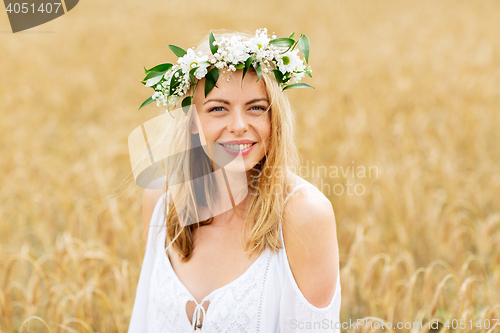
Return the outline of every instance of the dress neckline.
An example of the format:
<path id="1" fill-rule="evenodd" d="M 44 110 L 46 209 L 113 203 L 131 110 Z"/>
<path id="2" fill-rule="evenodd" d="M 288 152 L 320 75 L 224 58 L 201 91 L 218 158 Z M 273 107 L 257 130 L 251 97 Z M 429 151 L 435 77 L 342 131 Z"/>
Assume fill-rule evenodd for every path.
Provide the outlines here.
<path id="1" fill-rule="evenodd" d="M 270 253 L 270 249 L 266 245 L 266 248 L 245 272 L 232 281 L 225 285 L 212 291 L 206 296 L 198 303 L 195 298 L 180 279 L 177 274 L 174 270 L 167 253 L 165 246 L 165 242 L 164 241 L 159 244 L 162 244 L 162 254 L 168 265 L 177 283 L 182 289 L 187 296 L 189 297 L 188 301 L 194 301 L 197 305 L 202 304 L 207 300 L 211 300 L 218 293 L 236 284 L 250 273 L 264 257 L 267 252 L 269 257 Z M 288 199 L 302 187 L 306 186 L 310 186 L 315 187 L 311 184 L 307 182 L 295 186 L 291 192 L 289 193 L 284 201 L 284 205 Z M 280 224 L 280 236 L 283 242 L 282 226 Z M 159 238 L 161 239 L 165 239 L 166 234 Z M 163 228 L 163 234 L 167 231 Z M 168 195 L 168 191 L 164 195 Z"/>
<path id="2" fill-rule="evenodd" d="M 258 264 L 258 262 L 263 260 L 265 253 L 269 254 L 270 250 L 267 246 L 265 249 L 259 256 L 250 266 L 247 270 L 235 279 L 223 286 L 214 290 L 202 299 L 200 304 L 182 282 L 174 270 L 167 253 L 165 246 L 165 242 L 160 242 L 163 243 L 162 249 L 163 248 L 162 254 L 168 265 L 177 284 L 182 288 L 185 293 L 189 298 L 188 301 L 194 301 L 198 305 L 203 303 L 208 300 L 212 300 L 215 295 L 232 286 L 236 284 L 241 280 L 245 278 Z"/>

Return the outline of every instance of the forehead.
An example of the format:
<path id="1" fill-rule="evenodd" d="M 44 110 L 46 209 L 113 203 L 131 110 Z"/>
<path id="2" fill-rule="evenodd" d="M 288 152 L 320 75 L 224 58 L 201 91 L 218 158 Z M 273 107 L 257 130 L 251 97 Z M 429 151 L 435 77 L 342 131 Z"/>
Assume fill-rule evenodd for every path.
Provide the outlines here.
<path id="1" fill-rule="evenodd" d="M 257 81 L 257 74 L 253 71 L 248 71 L 242 81 L 243 70 L 239 70 L 232 72 L 226 70 L 225 73 L 221 70 L 216 85 L 205 98 L 204 92 L 205 78 L 199 81 L 198 84 L 195 95 L 195 102 L 202 102 L 207 99 L 218 98 L 223 98 L 227 100 L 242 100 L 252 99 L 257 97 L 262 98 L 267 98 L 267 93 L 265 83 L 262 77 Z M 229 74 L 229 80 L 227 79 Z"/>

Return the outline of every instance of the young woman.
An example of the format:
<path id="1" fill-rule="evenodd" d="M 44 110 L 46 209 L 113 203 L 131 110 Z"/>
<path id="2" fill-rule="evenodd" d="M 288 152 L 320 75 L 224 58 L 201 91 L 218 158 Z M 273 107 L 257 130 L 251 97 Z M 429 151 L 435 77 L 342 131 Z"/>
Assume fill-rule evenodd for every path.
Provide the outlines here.
<path id="1" fill-rule="evenodd" d="M 162 161 L 167 190 L 145 189 L 143 219 L 147 246 L 129 329 L 131 333 L 156 332 L 301 332 L 339 332 L 340 291 L 338 250 L 334 212 L 331 203 L 321 192 L 294 172 L 298 167 L 298 152 L 293 140 L 294 118 L 283 87 L 296 84 L 307 70 L 306 63 L 298 63 L 289 38 L 276 42 L 267 37 L 267 30 L 258 30 L 255 36 L 239 33 L 224 33 L 212 35 L 193 51 L 185 53 L 173 47 L 182 56 L 177 65 L 168 68 L 161 81 L 152 80 L 157 104 L 183 101 L 184 109 L 173 117 L 164 139 L 168 157 Z M 307 59 L 309 47 L 302 36 L 298 43 Z M 169 85 L 177 87 L 177 99 L 170 99 L 173 95 Z M 269 62 L 260 54 L 265 48 Z M 190 81 L 175 83 L 176 77 Z M 286 65 L 295 62 L 295 67 L 286 69 Z"/>

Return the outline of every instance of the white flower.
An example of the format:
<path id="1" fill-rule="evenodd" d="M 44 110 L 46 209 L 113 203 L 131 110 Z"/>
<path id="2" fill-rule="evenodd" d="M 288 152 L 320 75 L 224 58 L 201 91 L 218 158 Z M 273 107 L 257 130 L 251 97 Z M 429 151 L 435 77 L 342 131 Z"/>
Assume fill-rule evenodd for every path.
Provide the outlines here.
<path id="1" fill-rule="evenodd" d="M 304 70 L 305 66 L 303 62 L 298 55 L 299 50 L 292 50 L 294 51 L 289 51 L 277 58 L 278 62 L 277 65 L 280 71 L 284 74 L 287 72 L 300 72 Z"/>
<path id="2" fill-rule="evenodd" d="M 179 58 L 177 62 L 180 66 L 182 68 L 183 72 L 189 72 L 192 63 L 196 62 L 197 57 L 193 49 L 191 47 L 184 56 Z"/>
<path id="3" fill-rule="evenodd" d="M 200 50 L 197 56 L 196 54 L 192 48 L 190 48 L 184 56 L 178 59 L 178 61 L 177 61 L 181 68 L 184 73 L 189 73 L 189 71 L 193 68 L 198 67 L 200 63 L 209 61 L 208 60 L 208 55 L 203 55 Z"/>
<path id="4" fill-rule="evenodd" d="M 257 29 L 255 35 L 255 36 L 259 36 L 264 34 L 265 35 L 267 36 L 267 28 L 260 28 L 262 29 Z"/>
<path id="5" fill-rule="evenodd" d="M 246 44 L 248 49 L 253 52 L 258 52 L 265 49 L 269 46 L 270 39 L 267 35 L 267 30 L 265 29 L 259 30 L 261 29 L 257 30 L 255 36 L 247 41 Z"/>
<path id="6" fill-rule="evenodd" d="M 207 73 L 208 72 L 207 69 L 209 67 L 210 63 L 206 62 L 202 63 L 201 63 L 198 68 L 194 73 L 194 76 L 199 80 L 201 80 Z"/>
<path id="7" fill-rule="evenodd" d="M 268 46 L 270 41 L 270 37 L 269 39 L 268 36 L 264 34 L 254 38 L 252 42 L 254 43 L 260 48 L 264 47 L 264 48 Z"/>
<path id="8" fill-rule="evenodd" d="M 245 62 L 250 55 L 247 48 L 246 43 L 242 41 L 240 36 L 233 36 L 230 40 L 223 38 L 219 38 L 219 48 L 217 52 L 214 56 L 219 61 L 223 61 L 227 63 L 235 64 L 235 65 L 241 62 Z"/>
<path id="9" fill-rule="evenodd" d="M 291 84 L 300 82 L 300 81 L 305 74 L 304 72 L 299 72 L 301 73 L 292 73 L 290 81 Z"/>

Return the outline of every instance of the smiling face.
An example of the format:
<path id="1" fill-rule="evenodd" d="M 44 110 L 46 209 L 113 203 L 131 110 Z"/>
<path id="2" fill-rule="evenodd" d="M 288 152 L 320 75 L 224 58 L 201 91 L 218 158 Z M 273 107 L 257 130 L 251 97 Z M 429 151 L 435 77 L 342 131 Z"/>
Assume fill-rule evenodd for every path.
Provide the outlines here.
<path id="1" fill-rule="evenodd" d="M 200 80 L 194 96 L 194 102 L 197 112 L 196 126 L 192 127 L 192 133 L 196 134 L 200 125 L 203 133 L 200 137 L 201 144 L 208 145 L 210 151 L 206 153 L 212 157 L 212 161 L 219 165 L 224 165 L 228 161 L 233 159 L 241 152 L 246 172 L 252 169 L 265 155 L 268 149 L 271 130 L 271 119 L 269 109 L 269 102 L 264 81 L 262 77 L 258 82 L 256 72 L 247 72 L 245 78 L 241 81 L 243 70 L 239 70 L 230 73 L 230 79 L 226 81 L 227 73 L 221 73 L 216 85 L 205 98 L 204 91 L 205 79 Z"/>

